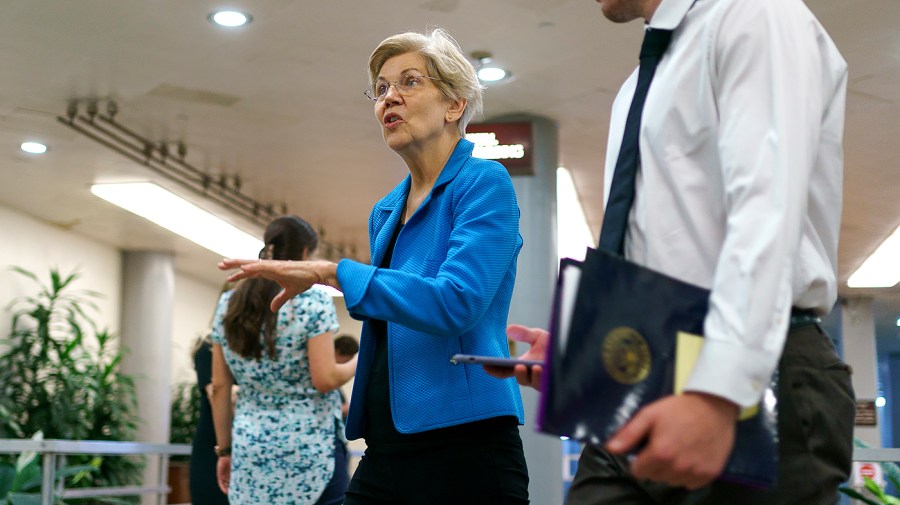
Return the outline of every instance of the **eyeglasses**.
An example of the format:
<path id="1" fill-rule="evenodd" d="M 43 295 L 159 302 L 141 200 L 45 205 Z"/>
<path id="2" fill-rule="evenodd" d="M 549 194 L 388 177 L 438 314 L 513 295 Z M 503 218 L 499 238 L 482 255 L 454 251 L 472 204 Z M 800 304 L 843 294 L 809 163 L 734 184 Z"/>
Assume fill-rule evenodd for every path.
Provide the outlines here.
<path id="1" fill-rule="evenodd" d="M 391 86 L 394 86 L 401 95 L 409 95 L 421 89 L 426 79 L 434 81 L 440 81 L 440 79 L 432 77 L 415 74 L 406 74 L 396 81 L 379 80 L 374 84 L 373 88 L 365 90 L 364 95 L 371 100 L 378 102 L 383 101 Z"/>

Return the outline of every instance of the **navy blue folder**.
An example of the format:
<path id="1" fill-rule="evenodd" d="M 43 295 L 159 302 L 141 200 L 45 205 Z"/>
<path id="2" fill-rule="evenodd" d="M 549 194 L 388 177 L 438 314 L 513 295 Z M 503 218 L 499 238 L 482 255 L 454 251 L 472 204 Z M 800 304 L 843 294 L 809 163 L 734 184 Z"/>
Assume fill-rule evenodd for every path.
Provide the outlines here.
<path id="1" fill-rule="evenodd" d="M 601 250 L 589 249 L 584 263 L 565 258 L 561 263 L 550 326 L 550 345 L 547 353 L 537 425 L 540 431 L 597 445 L 603 444 L 642 407 L 664 396 L 673 394 L 676 340 L 679 331 L 702 336 L 704 319 L 708 309 L 709 291 L 651 270 Z M 721 479 L 757 488 L 771 488 L 777 476 L 777 423 L 774 396 L 769 390 L 768 401 L 762 402 L 756 415 L 737 423 L 736 442 Z M 575 297 L 564 295 L 573 268 L 579 272 Z"/>

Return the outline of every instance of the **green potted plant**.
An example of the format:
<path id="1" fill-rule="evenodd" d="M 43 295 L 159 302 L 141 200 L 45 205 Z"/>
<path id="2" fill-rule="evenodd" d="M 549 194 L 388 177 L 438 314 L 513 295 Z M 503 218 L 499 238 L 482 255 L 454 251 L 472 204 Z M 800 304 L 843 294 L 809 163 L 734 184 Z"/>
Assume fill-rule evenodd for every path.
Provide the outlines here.
<path id="1" fill-rule="evenodd" d="M 192 444 L 200 413 L 200 394 L 195 382 L 186 381 L 176 384 L 172 387 L 170 429 L 170 442 L 174 444 Z M 188 461 L 190 456 L 172 456 L 171 461 Z"/>
<path id="2" fill-rule="evenodd" d="M 63 274 L 51 268 L 49 283 L 44 285 L 35 273 L 13 266 L 13 271 L 33 281 L 38 285 L 36 294 L 14 298 L 6 308 L 12 311 L 11 330 L 7 338 L 1 340 L 0 371 L 0 438 L 22 438 L 41 430 L 47 439 L 134 441 L 137 427 L 137 399 L 133 379 L 118 368 L 124 351 L 114 346 L 114 336 L 109 330 L 99 328 L 87 311 L 97 309 L 94 300 L 101 296 L 94 291 L 73 289 L 72 284 L 79 278 L 77 273 Z M 114 457 L 103 459 L 98 470 L 75 484 L 83 487 L 132 485 L 140 482 L 142 463 L 139 458 Z M 93 458 L 86 456 L 69 456 L 68 461 L 77 467 L 89 463 Z"/>
<path id="3" fill-rule="evenodd" d="M 196 383 L 186 381 L 174 385 L 172 389 L 170 416 L 170 443 L 177 444 L 192 444 L 200 414 L 200 396 Z M 189 475 L 190 467 L 190 455 L 175 455 L 170 458 L 168 480 L 171 492 L 168 498 L 169 503 L 190 503 Z"/>

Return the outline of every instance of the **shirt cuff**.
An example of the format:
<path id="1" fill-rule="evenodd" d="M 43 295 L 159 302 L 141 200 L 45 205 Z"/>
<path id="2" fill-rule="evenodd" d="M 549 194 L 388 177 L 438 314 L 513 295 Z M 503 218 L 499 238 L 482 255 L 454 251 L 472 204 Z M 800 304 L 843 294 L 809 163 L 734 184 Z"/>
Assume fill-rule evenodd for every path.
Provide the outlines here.
<path id="1" fill-rule="evenodd" d="M 362 300 L 377 268 L 371 265 L 367 265 L 348 259 L 341 259 L 338 264 L 336 274 L 340 286 L 344 294 L 344 300 L 348 311 L 352 311 Z"/>
<path id="2" fill-rule="evenodd" d="M 768 351 L 748 348 L 728 342 L 708 340 L 704 343 L 703 348 L 684 390 L 705 393 L 721 397 L 733 402 L 742 408 L 747 408 L 757 404 L 771 382 L 771 378 L 779 358 L 778 354 Z"/>

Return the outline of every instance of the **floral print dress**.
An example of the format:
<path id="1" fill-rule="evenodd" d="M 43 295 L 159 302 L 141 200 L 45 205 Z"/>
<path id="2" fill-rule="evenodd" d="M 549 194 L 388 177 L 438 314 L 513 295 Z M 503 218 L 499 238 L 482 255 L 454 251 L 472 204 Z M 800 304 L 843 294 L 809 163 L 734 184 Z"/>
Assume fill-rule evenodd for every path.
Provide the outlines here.
<path id="1" fill-rule="evenodd" d="M 278 312 L 276 338 L 277 360 L 269 359 L 263 347 L 263 355 L 259 360 L 241 357 L 229 349 L 223 331 L 223 319 L 233 291 L 226 292 L 220 298 L 213 325 L 213 341 L 222 346 L 225 358 L 240 388 L 232 430 L 232 467 L 228 497 L 231 505 L 252 504 L 314 504 L 333 475 L 335 430 L 342 430 L 339 392 L 319 393 L 312 384 L 306 345 L 310 338 L 338 329 L 334 305 L 330 296 L 321 289 L 314 287 L 285 304 Z"/>

